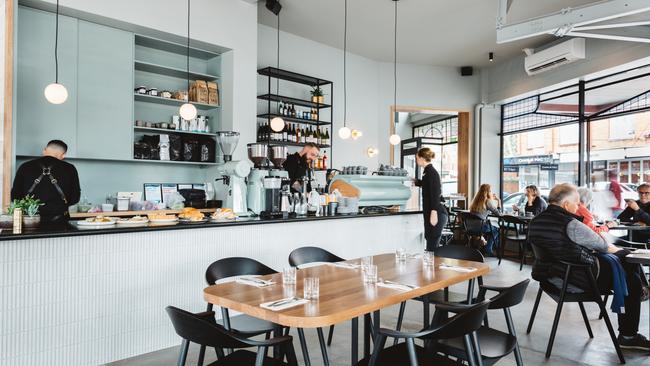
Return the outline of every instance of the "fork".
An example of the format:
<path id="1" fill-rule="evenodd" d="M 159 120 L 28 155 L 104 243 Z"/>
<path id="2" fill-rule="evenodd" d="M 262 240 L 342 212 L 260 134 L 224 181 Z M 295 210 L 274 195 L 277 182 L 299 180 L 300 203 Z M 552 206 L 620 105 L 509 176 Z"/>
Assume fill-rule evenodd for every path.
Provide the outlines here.
<path id="1" fill-rule="evenodd" d="M 292 302 L 300 300 L 300 298 L 296 297 L 292 297 L 294 298 L 285 299 L 281 299 L 271 303 L 266 306 L 273 307 L 274 307 L 287 304 Z"/>

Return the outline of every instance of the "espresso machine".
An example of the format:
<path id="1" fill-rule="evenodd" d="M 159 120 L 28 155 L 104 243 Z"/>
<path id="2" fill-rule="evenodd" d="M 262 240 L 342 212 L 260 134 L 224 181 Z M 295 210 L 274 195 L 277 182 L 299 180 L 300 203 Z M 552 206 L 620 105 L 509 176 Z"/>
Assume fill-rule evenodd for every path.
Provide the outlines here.
<path id="1" fill-rule="evenodd" d="M 270 146 L 270 155 L 269 157 L 273 165 L 273 169 L 271 169 L 269 176 L 274 176 L 282 178 L 283 182 L 283 190 L 286 184 L 288 190 L 290 182 L 288 173 L 283 167 L 283 163 L 286 161 L 287 157 L 288 150 L 287 146 Z"/>
<path id="2" fill-rule="evenodd" d="M 249 216 L 247 201 L 247 188 L 245 179 L 249 174 L 253 164 L 248 160 L 232 161 L 232 155 L 237 145 L 240 135 L 238 132 L 230 131 L 221 131 L 216 133 L 217 142 L 224 156 L 224 163 L 217 166 L 217 171 L 222 177 L 215 180 L 222 181 L 228 188 L 226 199 L 223 206 L 226 208 L 231 208 L 236 215 L 241 216 Z"/>
<path id="3" fill-rule="evenodd" d="M 247 202 L 249 210 L 258 215 L 264 210 L 266 209 L 265 202 L 265 196 L 264 179 L 269 176 L 268 161 L 268 144 L 251 143 L 247 145 L 248 153 L 248 157 L 253 163 L 254 167 L 248 176 L 247 193 Z"/>

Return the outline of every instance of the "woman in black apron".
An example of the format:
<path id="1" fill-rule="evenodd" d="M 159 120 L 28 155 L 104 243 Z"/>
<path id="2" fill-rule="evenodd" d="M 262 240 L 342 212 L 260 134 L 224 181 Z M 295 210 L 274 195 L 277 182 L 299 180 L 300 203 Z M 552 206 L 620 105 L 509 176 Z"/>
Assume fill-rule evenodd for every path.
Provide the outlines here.
<path id="1" fill-rule="evenodd" d="M 424 231 L 426 242 L 426 251 L 432 251 L 439 246 L 440 240 L 442 235 L 442 231 L 448 221 L 448 215 L 446 210 L 442 203 L 442 188 L 439 174 L 433 166 L 432 161 L 436 154 L 430 148 L 422 148 L 417 152 L 416 159 L 417 165 L 423 168 L 423 175 L 421 180 L 416 179 L 415 185 L 422 188 L 422 205 L 424 217 Z"/>

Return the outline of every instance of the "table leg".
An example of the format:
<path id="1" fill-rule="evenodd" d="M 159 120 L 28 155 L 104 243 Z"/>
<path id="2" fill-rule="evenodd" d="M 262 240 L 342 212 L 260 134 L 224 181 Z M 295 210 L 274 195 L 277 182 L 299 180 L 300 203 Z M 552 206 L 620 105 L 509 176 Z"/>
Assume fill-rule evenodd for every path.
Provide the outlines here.
<path id="1" fill-rule="evenodd" d="M 475 284 L 476 279 L 474 278 L 473 278 L 469 280 L 468 289 L 468 299 L 467 297 L 468 304 L 472 304 L 473 297 Z"/>
<path id="2" fill-rule="evenodd" d="M 325 339 L 322 328 L 318 327 L 320 328 L 317 328 L 317 333 L 321 350 L 323 361 L 324 366 L 329 366 L 329 361 L 328 357 L 326 344 Z"/>
<path id="3" fill-rule="evenodd" d="M 373 339 L 373 343 L 376 344 L 378 339 L 378 335 L 380 327 L 380 310 L 376 310 L 373 315 L 374 320 L 373 335 L 374 335 Z"/>
<path id="4" fill-rule="evenodd" d="M 430 324 L 430 309 L 429 294 L 426 294 L 422 296 L 423 306 L 423 318 L 424 316 L 423 323 L 424 329 L 425 329 L 429 328 Z"/>
<path id="5" fill-rule="evenodd" d="M 370 356 L 370 333 L 371 335 L 370 329 L 371 323 L 370 318 L 370 314 L 364 314 L 364 358 L 366 358 Z"/>
<path id="6" fill-rule="evenodd" d="M 351 320 L 351 365 L 355 365 L 358 361 L 358 335 L 359 321 L 357 317 L 356 317 Z"/>
<path id="7" fill-rule="evenodd" d="M 305 366 L 311 366 L 310 359 L 303 329 L 301 328 L 297 328 L 300 343 L 303 355 L 303 358 Z"/>

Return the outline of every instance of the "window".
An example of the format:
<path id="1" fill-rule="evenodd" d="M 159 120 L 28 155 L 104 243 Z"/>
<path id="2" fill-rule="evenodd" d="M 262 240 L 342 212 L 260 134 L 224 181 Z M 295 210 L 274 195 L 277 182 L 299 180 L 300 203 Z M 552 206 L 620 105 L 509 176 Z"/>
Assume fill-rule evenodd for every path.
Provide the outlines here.
<path id="1" fill-rule="evenodd" d="M 531 131 L 526 134 L 527 144 L 527 148 L 530 149 L 543 148 L 544 146 L 545 140 L 544 142 L 545 136 L 545 130 L 538 130 L 534 131 Z"/>
<path id="2" fill-rule="evenodd" d="M 634 115 L 628 115 L 624 116 L 615 118 L 609 120 L 609 141 L 621 140 L 633 139 L 635 134 L 635 126 Z"/>
<path id="3" fill-rule="evenodd" d="M 579 143 L 579 129 L 572 125 L 567 125 L 559 127 L 559 141 L 560 145 L 571 145 Z"/>

